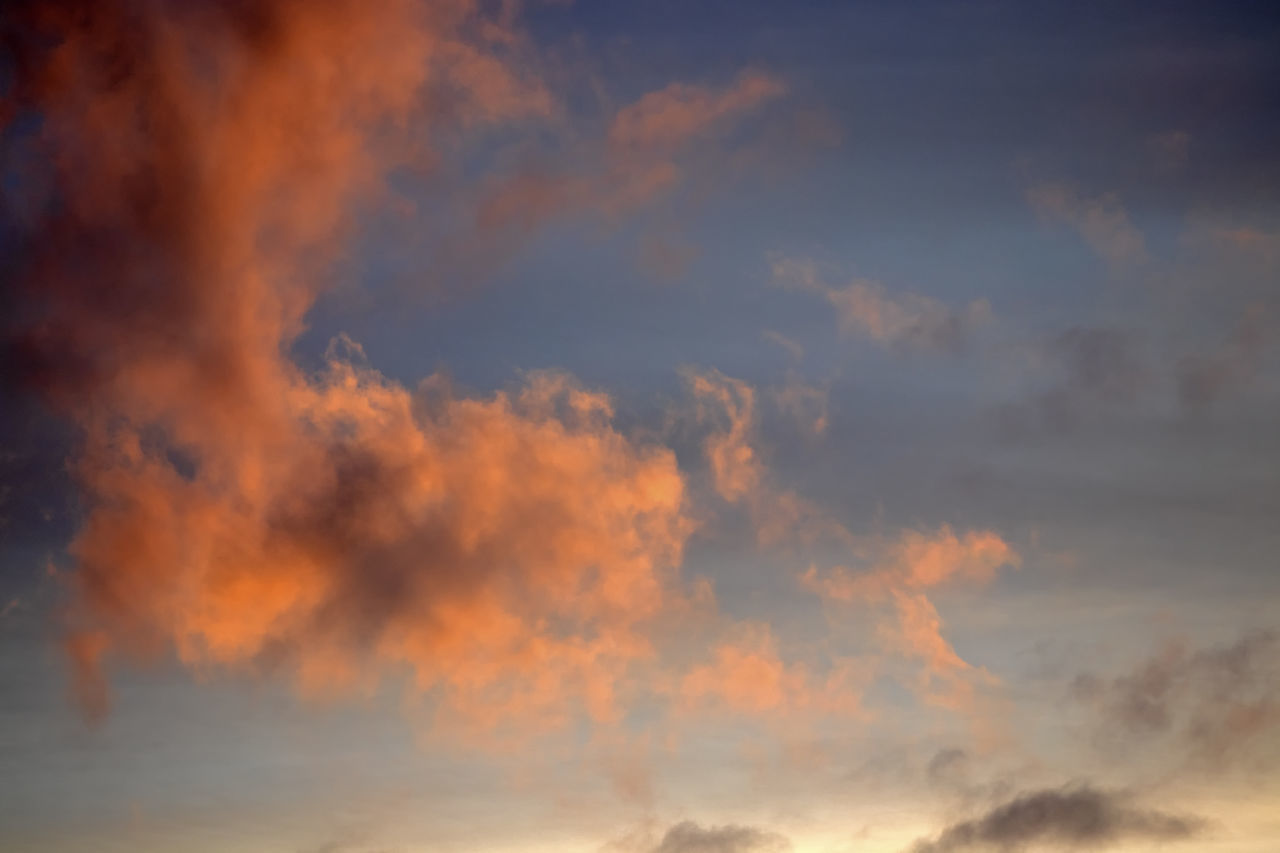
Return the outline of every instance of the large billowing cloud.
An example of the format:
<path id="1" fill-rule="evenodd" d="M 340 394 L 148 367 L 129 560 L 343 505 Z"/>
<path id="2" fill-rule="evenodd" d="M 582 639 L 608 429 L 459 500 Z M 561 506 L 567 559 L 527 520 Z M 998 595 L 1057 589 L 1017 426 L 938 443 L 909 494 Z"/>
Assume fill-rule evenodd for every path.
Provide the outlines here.
<path id="1" fill-rule="evenodd" d="M 105 709 L 104 658 L 176 655 L 194 668 L 285 669 L 309 692 L 364 685 L 392 669 L 439 698 L 441 713 L 479 726 L 509 718 L 553 723 L 578 706 L 597 719 L 615 715 L 614 693 L 630 664 L 650 654 L 641 628 L 674 594 L 671 575 L 688 531 L 681 475 L 669 450 L 631 441 L 612 427 L 610 401 L 562 376 L 535 373 L 522 387 L 481 399 L 457 398 L 436 379 L 415 394 L 364 365 L 358 346 L 339 340 L 318 372 L 303 370 L 288 354 L 357 209 L 377 195 L 384 170 L 410 156 L 421 161 L 434 130 L 525 118 L 550 110 L 549 96 L 516 62 L 518 36 L 467 2 L 274 1 L 257 3 L 30 2 L 11 13 L 10 39 L 20 51 L 17 103 L 36 125 L 47 198 L 24 211 L 22 290 L 8 344 L 23 379 L 79 424 L 84 438 L 73 464 L 86 498 L 85 520 L 72 548 L 78 564 L 69 648 L 82 701 L 94 713 Z"/>
<path id="2" fill-rule="evenodd" d="M 982 816 L 948 826 L 935 839 L 918 841 L 911 849 L 912 853 L 1016 853 L 1050 845 L 1059 848 L 1096 850 L 1124 842 L 1168 842 L 1192 839 L 1202 831 L 1204 823 L 1198 818 L 1134 806 L 1122 795 L 1089 787 L 1030 791 L 994 808 Z"/>

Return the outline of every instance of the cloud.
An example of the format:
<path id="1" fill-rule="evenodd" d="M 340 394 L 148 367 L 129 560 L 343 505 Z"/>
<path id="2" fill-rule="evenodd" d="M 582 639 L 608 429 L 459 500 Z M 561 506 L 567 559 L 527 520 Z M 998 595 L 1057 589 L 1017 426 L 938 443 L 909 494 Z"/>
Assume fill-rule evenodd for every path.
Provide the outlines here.
<path id="1" fill-rule="evenodd" d="M 1049 220 L 1064 223 L 1075 229 L 1092 249 L 1113 267 L 1121 268 L 1146 261 L 1147 253 L 1143 235 L 1132 223 L 1118 196 L 1109 193 L 1094 197 L 1083 196 L 1077 188 L 1065 183 L 1045 182 L 1030 187 L 1026 193 L 1028 201 L 1037 213 Z"/>
<path id="2" fill-rule="evenodd" d="M 531 373 L 522 386 L 485 397 L 458 397 L 436 376 L 414 392 L 367 366 L 357 344 L 340 338 L 317 371 L 304 370 L 288 354 L 360 209 L 380 195 L 382 175 L 434 131 L 529 118 L 549 110 L 548 95 L 513 59 L 503 22 L 481 18 L 468 2 L 312 2 L 149 4 L 115 2 L 27 4 L 15 99 L 43 123 L 39 142 L 56 201 L 33 213 L 21 260 L 17 332 L 6 342 L 15 372 L 81 429 L 73 466 L 87 509 L 71 550 L 77 562 L 67 644 L 81 703 L 94 716 L 107 708 L 104 666 L 122 658 L 143 662 L 171 653 L 196 672 L 273 672 L 289 676 L 304 693 L 368 689 L 384 674 L 408 675 L 412 689 L 433 701 L 440 725 L 471 729 L 556 726 L 577 714 L 613 720 L 628 668 L 652 655 L 643 626 L 681 595 L 675 574 L 689 530 L 682 477 L 670 450 L 631 440 L 614 428 L 609 398 L 559 374 Z"/>
<path id="3" fill-rule="evenodd" d="M 1014 853 L 1044 844 L 1093 849 L 1130 841 L 1168 842 L 1188 840 L 1200 834 L 1206 824 L 1200 818 L 1135 807 L 1122 795 L 1085 786 L 1076 788 L 1050 789 L 1025 793 L 991 810 L 980 817 L 955 823 L 943 830 L 936 838 L 918 840 L 911 849 L 912 853 L 964 853 L 968 851 L 994 851 Z"/>
<path id="4" fill-rule="evenodd" d="M 1051 405 L 1067 408 L 1075 404 L 1095 403 L 1106 404 L 1121 404 L 1133 402 L 1143 389 L 1148 374 L 1134 339 L 1122 330 L 1096 327 L 1073 327 L 1054 336 L 1047 344 L 1047 354 L 1059 364 L 1062 382 Z"/>
<path id="5" fill-rule="evenodd" d="M 942 619 L 924 590 L 955 582 L 988 583 L 1000 567 L 1021 565 L 1020 555 L 1006 542 L 992 531 L 969 531 L 960 537 L 946 524 L 933 533 L 904 530 L 896 540 L 875 542 L 863 547 L 866 568 L 859 570 L 838 566 L 822 574 L 812 566 L 799 578 L 802 585 L 828 601 L 845 604 L 892 605 L 895 619 L 881 624 L 879 632 L 883 645 L 898 654 L 921 661 L 925 666 L 918 688 L 928 701 L 948 707 L 969 707 L 973 697 L 973 679 L 990 683 L 992 677 L 963 660 L 942 634 Z"/>
<path id="6" fill-rule="evenodd" d="M 634 210 L 671 192 L 685 180 L 684 158 L 701 143 L 720 142 L 733 123 L 785 93 L 785 87 L 778 79 L 760 72 L 743 72 L 731 86 L 721 89 L 675 82 L 615 111 L 604 139 L 573 146 L 568 157 L 534 159 L 509 174 L 499 174 L 486 181 L 476 205 L 475 224 L 483 234 L 505 233 L 518 237 L 555 218 L 589 212 L 611 219 Z M 692 256 L 692 248 L 653 241 L 644 252 L 645 260 L 679 271 Z M 722 160 L 726 150 L 717 149 Z"/>
<path id="7" fill-rule="evenodd" d="M 1089 673 L 1078 676 L 1072 684 L 1072 696 L 1097 711 L 1099 744 L 1110 753 L 1150 747 L 1177 761 L 1188 761 L 1202 769 L 1223 769 L 1233 765 L 1270 767 L 1279 757 L 1269 736 L 1280 729 L 1280 640 L 1274 631 L 1253 631 L 1229 646 L 1189 650 L 1183 644 L 1172 643 L 1131 671 L 1108 678 Z"/>
<path id="8" fill-rule="evenodd" d="M 686 711 L 715 710 L 758 715 L 776 715 L 806 711 L 849 714 L 857 714 L 868 673 L 849 661 L 837 661 L 822 679 L 802 664 L 784 661 L 778 652 L 776 639 L 768 625 L 742 624 L 714 649 L 711 661 L 691 668 L 681 679 L 678 689 L 681 708 Z"/>
<path id="9" fill-rule="evenodd" d="M 649 151 L 674 149 L 705 133 L 726 120 L 751 110 L 785 92 L 785 86 L 777 78 L 761 72 L 747 71 L 741 73 L 733 85 L 723 91 L 682 83 L 673 83 L 663 89 L 649 93 L 621 110 L 614 116 L 608 135 L 611 146 L 616 150 L 634 151 L 639 150 Z"/>
<path id="10" fill-rule="evenodd" d="M 991 308 L 985 300 L 976 300 L 961 309 L 955 309 L 929 296 L 908 292 L 893 295 L 880 283 L 865 279 L 857 279 L 844 286 L 832 286 L 825 284 L 814 265 L 807 261 L 779 258 L 772 265 L 774 281 L 786 287 L 823 294 L 835 310 L 841 333 L 862 336 L 882 345 L 905 349 L 956 353 L 964 350 L 978 328 L 991 320 Z"/>
<path id="11" fill-rule="evenodd" d="M 686 369 L 683 374 L 694 401 L 696 420 L 710 428 L 702 444 L 711 470 L 713 486 L 720 497 L 727 503 L 744 506 L 751 517 L 760 545 L 777 545 L 796 538 L 809 540 L 825 536 L 840 541 L 848 540 L 848 532 L 813 504 L 793 491 L 776 487 L 756 447 L 757 393 L 755 388 L 742 380 L 729 377 L 719 371 Z"/>
<path id="12" fill-rule="evenodd" d="M 673 826 L 666 832 L 661 841 L 650 853 L 782 853 L 791 849 L 791 843 L 783 836 L 748 826 L 730 825 L 703 827 L 688 820 Z"/>
<path id="13" fill-rule="evenodd" d="M 702 372 L 686 371 L 685 378 L 698 405 L 699 420 L 715 420 L 719 424 L 705 439 L 704 449 L 711 468 L 715 489 L 724 500 L 733 503 L 742 501 L 760 488 L 764 473 L 764 467 L 751 442 L 755 416 L 755 390 L 744 381 L 728 377 L 716 370 Z"/>
<path id="14" fill-rule="evenodd" d="M 802 434 L 812 437 L 820 436 L 825 433 L 829 422 L 829 393 L 827 389 L 806 383 L 793 373 L 789 373 L 784 384 L 771 389 L 770 394 L 777 409 L 790 418 Z"/>
<path id="15" fill-rule="evenodd" d="M 813 567 L 801 578 L 807 587 L 827 598 L 844 602 L 885 600 L 894 589 L 923 590 L 953 581 L 965 581 L 981 584 L 991 581 L 1000 567 L 1020 565 L 1020 557 L 1006 541 L 991 530 L 975 530 L 959 535 L 948 525 L 943 525 L 935 532 L 904 530 L 898 538 L 872 546 L 868 569 L 859 571 L 837 566 L 822 576 Z"/>
<path id="16" fill-rule="evenodd" d="M 1008 405 L 1000 412 L 1004 427 L 1014 432 L 1035 429 L 1066 431 L 1099 414 L 1120 411 L 1135 405 L 1156 383 L 1158 376 L 1148 363 L 1142 340 L 1129 330 L 1106 327 L 1074 326 L 1034 342 L 1023 358 L 1044 378 L 1038 391 L 1027 401 Z"/>
<path id="17" fill-rule="evenodd" d="M 767 330 L 762 333 L 762 337 L 785 351 L 791 361 L 798 363 L 804 359 L 805 350 L 802 344 L 774 330 Z"/>
<path id="18" fill-rule="evenodd" d="M 1221 399 L 1246 387 L 1259 371 L 1264 353 L 1270 345 L 1271 327 L 1260 309 L 1254 308 L 1246 313 L 1235 331 L 1222 347 L 1211 353 L 1184 356 L 1177 364 L 1177 376 L 1179 399 L 1186 410 L 1198 413 L 1205 412 Z"/>

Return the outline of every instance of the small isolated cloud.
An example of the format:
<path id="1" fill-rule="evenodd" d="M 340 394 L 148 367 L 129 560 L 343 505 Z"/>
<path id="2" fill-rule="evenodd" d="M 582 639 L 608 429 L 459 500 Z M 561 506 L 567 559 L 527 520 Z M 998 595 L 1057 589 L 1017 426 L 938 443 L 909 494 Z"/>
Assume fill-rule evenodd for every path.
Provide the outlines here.
<path id="1" fill-rule="evenodd" d="M 747 826 L 731 825 L 703 827 L 689 820 L 670 827 L 659 844 L 648 853 L 781 853 L 792 850 L 789 840 L 778 834 Z"/>
<path id="2" fill-rule="evenodd" d="M 1091 197 L 1082 195 L 1076 187 L 1065 183 L 1047 182 L 1030 187 L 1026 193 L 1028 201 L 1038 214 L 1049 220 L 1065 224 L 1074 229 L 1097 254 L 1115 268 L 1143 262 L 1147 256 L 1144 237 L 1131 221 L 1118 196 L 1108 193 Z"/>
<path id="3" fill-rule="evenodd" d="M 1165 842 L 1182 841 L 1197 837 L 1206 824 L 1201 818 L 1133 806 L 1125 795 L 1084 786 L 1076 788 L 1048 789 L 1025 793 L 992 809 L 982 816 L 952 824 L 933 839 L 921 839 L 912 846 L 911 853 L 1016 853 L 1030 850 L 1037 845 L 1051 844 L 1074 849 L 1083 848 L 1094 850 L 1128 841 Z"/>
<path id="4" fill-rule="evenodd" d="M 908 291 L 893 293 L 877 282 L 866 279 L 856 279 L 843 286 L 833 286 L 826 283 L 810 261 L 781 258 L 774 261 L 772 271 L 774 282 L 782 286 L 822 294 L 834 308 L 841 334 L 861 336 L 884 346 L 910 350 L 949 352 L 960 352 L 966 347 L 977 329 L 991 319 L 992 311 L 986 300 L 976 300 L 961 308 L 955 308 L 929 296 Z"/>

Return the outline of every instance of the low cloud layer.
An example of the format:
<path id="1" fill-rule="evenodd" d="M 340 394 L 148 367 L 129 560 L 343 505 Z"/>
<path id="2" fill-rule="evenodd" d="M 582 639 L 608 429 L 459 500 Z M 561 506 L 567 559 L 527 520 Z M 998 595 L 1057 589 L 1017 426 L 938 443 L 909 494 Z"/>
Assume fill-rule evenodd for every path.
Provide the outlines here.
<path id="1" fill-rule="evenodd" d="M 992 809 L 982 816 L 950 825 L 932 839 L 922 839 L 911 846 L 911 853 L 1015 853 L 1037 849 L 1042 845 L 1094 850 L 1126 842 L 1172 842 L 1192 839 L 1203 831 L 1204 823 L 1200 818 L 1133 806 L 1124 795 L 1088 787 L 1044 790 L 1026 793 Z"/>
<path id="2" fill-rule="evenodd" d="M 747 826 L 731 825 L 703 827 L 696 823 L 687 821 L 672 826 L 665 834 L 659 844 L 647 853 L 783 853 L 792 849 L 790 842 L 784 836 Z"/>

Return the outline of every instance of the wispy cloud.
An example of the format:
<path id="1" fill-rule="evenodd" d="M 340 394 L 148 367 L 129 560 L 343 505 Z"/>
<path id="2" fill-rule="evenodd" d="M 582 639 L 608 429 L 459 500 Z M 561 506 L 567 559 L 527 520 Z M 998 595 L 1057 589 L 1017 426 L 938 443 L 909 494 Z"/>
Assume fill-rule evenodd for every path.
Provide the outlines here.
<path id="1" fill-rule="evenodd" d="M 862 336 L 881 345 L 907 349 L 956 353 L 965 348 L 978 328 L 990 321 L 993 315 L 986 300 L 975 300 L 959 310 L 928 296 L 911 292 L 892 293 L 878 282 L 865 279 L 856 279 L 844 285 L 828 285 L 813 262 L 787 258 L 775 258 L 772 264 L 773 281 L 778 285 L 823 295 L 834 308 L 840 331 L 844 334 Z"/>
<path id="2" fill-rule="evenodd" d="M 1230 645 L 1190 650 L 1180 643 L 1171 644 L 1127 673 L 1108 677 L 1086 672 L 1072 683 L 1072 696 L 1097 711 L 1099 744 L 1111 755 L 1153 749 L 1176 764 L 1188 762 L 1208 771 L 1237 766 L 1265 768 L 1280 760 L 1270 736 L 1280 730 L 1280 638 L 1272 631 L 1253 631 Z"/>
<path id="3" fill-rule="evenodd" d="M 1048 220 L 1066 224 L 1078 232 L 1085 241 L 1097 254 L 1114 267 L 1121 268 L 1144 262 L 1147 258 L 1145 238 L 1132 222 L 1119 197 L 1111 193 L 1094 196 L 1083 195 L 1077 187 L 1068 183 L 1056 182 L 1046 182 L 1033 185 L 1027 191 L 1027 198 L 1033 209 Z"/>

